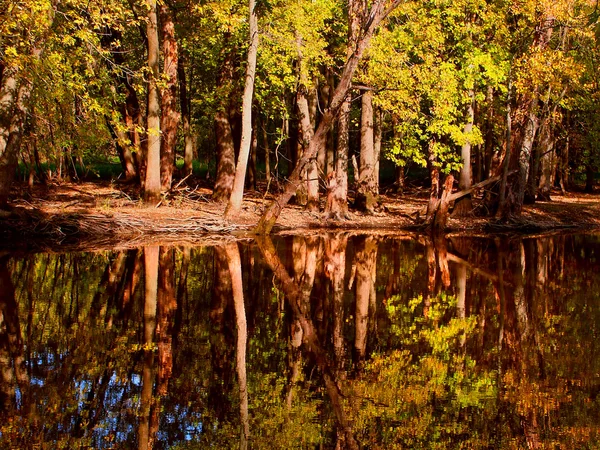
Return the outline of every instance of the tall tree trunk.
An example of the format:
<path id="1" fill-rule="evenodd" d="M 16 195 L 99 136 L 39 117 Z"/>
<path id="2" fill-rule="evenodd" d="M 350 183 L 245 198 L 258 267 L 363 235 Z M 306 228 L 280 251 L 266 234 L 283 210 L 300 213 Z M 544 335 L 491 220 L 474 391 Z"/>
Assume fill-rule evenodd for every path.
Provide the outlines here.
<path id="1" fill-rule="evenodd" d="M 460 172 L 459 187 L 460 190 L 470 189 L 472 183 L 471 148 L 471 142 L 469 136 L 461 148 L 461 157 L 463 165 Z M 468 93 L 470 101 L 467 111 L 467 122 L 464 128 L 464 133 L 468 136 L 472 133 L 475 116 L 475 94 L 473 89 L 470 89 Z M 458 200 L 455 204 L 453 215 L 459 217 L 463 217 L 471 213 L 472 209 L 472 203 L 471 196 L 467 195 Z"/>
<path id="2" fill-rule="evenodd" d="M 551 200 L 550 196 L 552 185 L 552 181 L 551 181 L 554 162 L 554 138 L 551 123 L 551 118 L 546 118 L 542 126 L 540 134 L 540 153 L 541 170 L 537 193 L 537 200 L 547 201 Z"/>
<path id="3" fill-rule="evenodd" d="M 192 174 L 193 168 L 193 162 L 195 146 L 195 139 L 192 131 L 191 122 L 191 108 L 190 99 L 188 95 L 188 86 L 184 62 L 184 55 L 180 55 L 178 59 L 178 76 L 181 111 L 181 115 L 183 122 L 184 144 L 184 170 L 183 172 L 185 176 Z"/>
<path id="4" fill-rule="evenodd" d="M 353 53 L 345 64 L 339 83 L 335 90 L 329 110 L 325 111 L 323 116 L 308 149 L 296 166 L 290 177 L 283 193 L 279 195 L 263 213 L 255 230 L 256 234 L 269 234 L 277 219 L 282 209 L 289 201 L 295 191 L 295 187 L 303 170 L 310 160 L 316 157 L 319 148 L 326 144 L 328 132 L 337 116 L 350 88 L 353 75 L 365 50 L 369 46 L 372 35 L 384 18 L 399 4 L 401 0 L 395 0 L 384 10 L 384 0 L 376 0 L 373 4 L 368 20 L 363 29 L 362 34 Z"/>
<path id="5" fill-rule="evenodd" d="M 381 152 L 383 133 L 383 122 L 384 118 L 383 111 L 381 107 L 377 107 L 375 110 L 374 119 L 374 159 L 375 161 L 373 177 L 374 179 L 374 191 L 376 195 L 379 195 L 380 189 L 380 166 Z"/>
<path id="6" fill-rule="evenodd" d="M 256 11 L 256 0 L 249 0 L 249 34 L 250 46 L 248 51 L 246 77 L 244 92 L 242 103 L 242 134 L 239 154 L 236 169 L 232 192 L 225 213 L 225 217 L 230 220 L 234 219 L 240 212 L 243 198 L 244 183 L 250 150 L 252 130 L 252 101 L 253 97 L 257 55 L 259 41 L 257 16 Z"/>
<path id="7" fill-rule="evenodd" d="M 297 93 L 297 103 L 300 119 L 300 125 L 302 153 L 308 149 L 314 133 L 310 118 L 310 113 L 307 95 L 307 90 L 305 84 L 300 84 Z M 306 209 L 309 211 L 318 211 L 319 207 L 318 186 L 318 175 L 317 162 L 313 160 L 308 163 L 308 167 L 302 177 L 307 181 L 301 183 L 297 190 L 306 191 Z"/>
<path id="8" fill-rule="evenodd" d="M 270 153 L 270 149 L 268 136 L 267 129 L 267 124 L 263 122 L 262 125 L 264 149 L 265 171 L 265 177 L 267 185 L 267 191 L 271 181 L 271 170 Z"/>
<path id="9" fill-rule="evenodd" d="M 377 195 L 375 185 L 375 173 L 376 161 L 374 147 L 374 130 L 373 121 L 374 117 L 372 100 L 373 96 L 372 90 L 366 90 L 362 95 L 361 109 L 360 150 L 360 162 L 357 194 L 355 202 L 357 209 L 373 214 L 377 203 Z"/>
<path id="10" fill-rule="evenodd" d="M 326 209 L 326 213 L 330 218 L 334 218 L 338 220 L 348 217 L 348 202 L 347 198 L 348 190 L 348 166 L 349 144 L 350 106 L 350 98 L 349 94 L 341 106 L 337 123 L 338 123 L 337 157 L 335 165 L 335 172 L 334 185 L 332 190 L 328 195 L 328 200 Z"/>
<path id="11" fill-rule="evenodd" d="M 149 204 L 156 204 L 160 201 L 161 195 L 160 158 L 161 143 L 160 114 L 160 107 L 159 92 L 157 84 L 159 75 L 159 43 L 157 23 L 157 4 L 156 0 L 147 0 L 148 9 L 147 34 L 148 66 L 150 70 L 148 85 L 147 120 L 147 132 L 146 173 L 144 188 L 144 201 Z"/>
<path id="12" fill-rule="evenodd" d="M 486 118 L 486 130 L 483 154 L 483 177 L 478 181 L 483 181 L 491 176 L 492 172 L 492 163 L 494 151 L 494 125 L 493 121 L 494 117 L 494 107 L 493 103 L 494 99 L 494 88 L 489 84 L 487 91 L 486 102 L 488 106 Z"/>
<path id="13" fill-rule="evenodd" d="M 230 89 L 227 89 L 228 85 L 232 82 L 234 74 L 233 62 L 231 53 L 227 53 L 222 60 L 217 79 L 217 88 L 222 94 L 223 99 L 220 104 L 214 118 L 216 141 L 217 160 L 216 177 L 213 194 L 213 199 L 219 202 L 224 202 L 228 200 L 232 192 L 235 172 L 235 145 L 233 135 L 233 129 L 231 121 L 230 111 L 232 101 Z"/>
<path id="14" fill-rule="evenodd" d="M 428 204 L 426 212 L 426 221 L 429 222 L 433 220 L 433 217 L 438 207 L 440 191 L 440 174 L 439 168 L 437 165 L 437 156 L 434 150 L 435 141 L 430 141 L 429 146 L 428 165 L 430 176 L 430 192 Z"/>
<path id="15" fill-rule="evenodd" d="M 166 84 L 161 93 L 161 130 L 162 134 L 161 147 L 161 191 L 170 191 L 175 165 L 175 152 L 177 140 L 177 131 L 180 120 L 180 114 L 177 109 L 178 61 L 179 57 L 174 24 L 169 6 L 161 2 L 159 11 L 162 32 L 163 64 L 163 75 L 166 79 Z"/>

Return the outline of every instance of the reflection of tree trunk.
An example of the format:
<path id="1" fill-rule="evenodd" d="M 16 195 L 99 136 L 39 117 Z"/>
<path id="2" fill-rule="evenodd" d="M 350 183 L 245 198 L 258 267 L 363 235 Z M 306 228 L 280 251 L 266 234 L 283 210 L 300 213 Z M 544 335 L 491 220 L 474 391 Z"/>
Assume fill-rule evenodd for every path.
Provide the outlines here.
<path id="1" fill-rule="evenodd" d="M 5 259 L 0 259 L 0 374 L 1 378 L 0 387 L 0 404 L 5 412 L 16 408 L 16 386 L 18 386 L 21 394 L 22 409 L 26 411 L 29 388 L 29 377 L 25 363 L 23 339 L 21 334 L 18 311 L 18 307 L 15 300 L 15 291 Z"/>
<path id="2" fill-rule="evenodd" d="M 356 358 L 359 365 L 363 362 L 366 355 L 369 308 L 371 299 L 374 294 L 375 287 L 374 270 L 376 265 L 377 251 L 377 239 L 369 235 L 369 237 L 362 237 L 357 246 L 356 259 L 356 299 L 355 322 L 355 338 L 354 347 L 356 354 Z"/>
<path id="3" fill-rule="evenodd" d="M 127 256 L 127 260 L 126 264 L 127 276 L 121 300 L 120 315 L 123 319 L 125 326 L 127 325 L 128 319 L 131 311 L 132 305 L 131 301 L 135 294 L 140 278 L 142 269 L 142 265 L 141 261 L 142 255 L 139 250 L 129 250 Z"/>
<path id="4" fill-rule="evenodd" d="M 463 321 L 466 317 L 466 292 L 467 270 L 466 266 L 459 264 L 456 269 L 457 283 L 457 318 Z M 466 342 L 466 335 L 462 334 L 460 338 L 460 346 L 464 349 Z"/>
<path id="5" fill-rule="evenodd" d="M 158 299 L 158 309 L 156 329 L 156 337 L 158 344 L 158 357 L 157 394 L 164 397 L 167 393 L 168 382 L 171 377 L 173 365 L 173 351 L 172 347 L 173 321 L 173 316 L 177 308 L 177 302 L 174 283 L 175 256 L 173 248 L 167 249 L 161 246 L 159 260 Z"/>
<path id="6" fill-rule="evenodd" d="M 269 237 L 264 235 L 257 238 L 257 242 L 265 261 L 273 272 L 275 277 L 280 283 L 293 312 L 300 320 L 304 335 L 304 341 L 308 350 L 312 354 L 321 373 L 340 429 L 343 434 L 346 447 L 352 450 L 359 449 L 349 421 L 344 410 L 341 393 L 334 374 L 331 370 L 332 366 L 324 350 L 319 343 L 315 328 L 312 322 L 306 314 L 306 306 L 302 301 L 302 293 L 300 288 L 289 275 L 277 254 L 272 242 Z"/>
<path id="7" fill-rule="evenodd" d="M 237 333 L 236 354 L 236 365 L 239 389 L 241 430 L 240 443 L 240 449 L 244 450 L 248 447 L 249 429 L 247 380 L 246 365 L 247 337 L 247 323 L 244 302 L 242 276 L 241 260 L 237 243 L 230 243 L 225 248 L 226 256 L 232 284 L 234 308 L 235 312 Z"/>
<path id="8" fill-rule="evenodd" d="M 346 260 L 347 235 L 339 234 L 341 235 L 331 236 L 325 243 L 325 273 L 331 281 L 333 294 L 333 344 L 337 371 L 343 368 L 345 360 L 345 343 L 343 334 L 344 316 L 344 307 L 343 303 L 344 293 L 344 284 Z"/>
<path id="9" fill-rule="evenodd" d="M 466 136 L 466 140 L 461 149 L 461 157 L 463 164 L 460 173 L 459 190 L 469 189 L 471 187 L 473 178 L 472 174 L 471 157 L 471 138 L 470 134 L 472 133 L 475 116 L 475 94 L 474 89 L 470 88 L 468 92 L 470 102 L 468 106 L 467 117 L 467 122 L 464 128 L 464 133 Z M 456 201 L 453 214 L 458 217 L 463 217 L 471 213 L 472 207 L 472 202 L 470 194 Z"/>
<path id="10" fill-rule="evenodd" d="M 157 301 L 158 289 L 159 255 L 159 247 L 154 246 L 144 248 L 145 276 L 144 316 L 143 324 L 144 329 L 143 336 L 143 354 L 144 352 L 142 375 L 142 384 L 140 398 L 140 406 L 138 436 L 138 448 L 141 450 L 152 449 L 154 437 L 150 434 L 150 415 L 151 411 L 154 377 L 154 359 L 152 346 L 156 324 Z"/>
<path id="11" fill-rule="evenodd" d="M 214 247 L 214 268 L 213 279 L 219 281 L 213 283 L 212 301 L 209 314 L 211 326 L 209 338 L 211 351 L 212 377 L 208 396 L 210 404 L 214 405 L 215 416 L 217 421 L 225 420 L 228 410 L 228 403 L 226 398 L 231 387 L 231 375 L 232 371 L 229 366 L 231 358 L 230 349 L 233 347 L 230 334 L 226 332 L 225 326 L 227 310 L 232 298 L 232 287 L 226 252 L 223 247 Z"/>

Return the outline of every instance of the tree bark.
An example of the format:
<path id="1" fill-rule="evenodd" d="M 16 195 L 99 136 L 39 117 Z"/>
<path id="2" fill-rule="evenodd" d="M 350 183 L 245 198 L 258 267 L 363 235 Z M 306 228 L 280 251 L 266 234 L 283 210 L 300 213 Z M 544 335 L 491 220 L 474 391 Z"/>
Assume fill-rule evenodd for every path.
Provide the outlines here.
<path id="1" fill-rule="evenodd" d="M 372 100 L 373 98 L 373 92 L 369 89 L 362 94 L 361 110 L 360 151 L 360 163 L 357 195 L 355 204 L 357 208 L 370 214 L 374 213 L 377 202 L 377 195 L 375 185 L 375 172 L 376 162 L 374 144 L 374 127 L 373 123 L 374 117 Z"/>
<path id="2" fill-rule="evenodd" d="M 147 34 L 147 45 L 148 57 L 147 61 L 150 71 L 148 84 L 147 121 L 147 134 L 146 171 L 144 190 L 144 201 L 148 204 L 156 204 L 160 201 L 161 195 L 161 183 L 160 170 L 161 132 L 160 105 L 159 92 L 157 84 L 159 73 L 159 43 L 157 23 L 157 4 L 156 0 L 147 0 L 148 9 Z"/>
<path id="3" fill-rule="evenodd" d="M 258 25 L 255 0 L 249 0 L 249 34 L 250 46 L 248 51 L 246 77 L 244 93 L 242 103 L 242 134 L 233 187 L 228 204 L 225 211 L 225 216 L 228 220 L 232 220 L 240 213 L 243 197 L 244 184 L 250 150 L 252 131 L 252 105 L 258 46 L 259 42 Z"/>
<path id="4" fill-rule="evenodd" d="M 358 41 L 355 49 L 345 65 L 338 85 L 335 90 L 330 107 L 324 114 L 308 149 L 296 166 L 290 177 L 283 193 L 275 199 L 262 215 L 254 231 L 258 234 L 268 234 L 273 227 L 282 209 L 287 204 L 294 193 L 302 172 L 307 163 L 316 156 L 319 148 L 326 144 L 328 132 L 337 116 L 350 88 L 353 75 L 365 50 L 369 46 L 372 35 L 384 18 L 399 4 L 401 0 L 394 0 L 386 11 L 383 1 L 379 0 L 374 2 L 367 22 L 364 26 L 362 35 Z"/>
<path id="5" fill-rule="evenodd" d="M 463 190 L 471 188 L 472 183 L 471 148 L 471 142 L 468 137 L 461 149 L 461 157 L 463 165 L 460 172 L 459 189 Z M 464 128 L 464 132 L 467 136 L 471 134 L 473 129 L 475 112 L 475 94 L 473 89 L 470 89 L 468 93 L 470 100 L 467 112 L 467 122 Z M 472 203 L 471 196 L 466 196 L 456 202 L 453 212 L 453 216 L 462 217 L 471 214 L 472 208 Z"/>
<path id="6" fill-rule="evenodd" d="M 166 84 L 161 93 L 161 129 L 162 133 L 161 146 L 161 191 L 170 191 L 175 165 L 175 151 L 177 140 L 177 131 L 180 120 L 180 114 L 177 109 L 178 62 L 178 46 L 175 37 L 175 27 L 169 6 L 161 2 L 159 10 L 162 34 L 163 64 L 163 75 L 166 79 Z"/>
<path id="7" fill-rule="evenodd" d="M 223 98 L 214 117 L 216 141 L 217 160 L 216 179 L 213 192 L 213 199 L 219 202 L 224 202 L 228 200 L 232 192 L 235 172 L 235 145 L 233 135 L 233 129 L 229 111 L 232 102 L 230 89 L 227 88 L 232 81 L 234 74 L 232 55 L 229 53 L 223 56 L 217 79 L 217 88 Z"/>
<path id="8" fill-rule="evenodd" d="M 191 121 L 191 108 L 190 99 L 188 93 L 188 85 L 185 68 L 183 55 L 179 55 L 178 62 L 178 74 L 179 90 L 181 110 L 181 117 L 183 122 L 184 144 L 184 170 L 183 172 L 185 176 L 192 174 L 193 168 L 193 162 L 195 146 L 195 139 L 192 132 Z"/>

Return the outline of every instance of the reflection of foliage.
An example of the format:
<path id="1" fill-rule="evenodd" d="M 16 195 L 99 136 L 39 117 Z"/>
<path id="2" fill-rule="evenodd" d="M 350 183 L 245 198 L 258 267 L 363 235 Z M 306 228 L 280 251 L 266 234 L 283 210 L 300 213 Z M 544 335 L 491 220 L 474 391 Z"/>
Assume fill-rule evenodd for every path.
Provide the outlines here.
<path id="1" fill-rule="evenodd" d="M 377 249 L 377 327 L 369 328 L 370 353 L 359 370 L 339 373 L 338 381 L 356 438 L 364 448 L 525 448 L 534 441 L 542 448 L 598 448 L 600 348 L 597 340 L 600 315 L 599 245 L 596 238 L 562 237 L 524 247 L 527 277 L 512 275 L 520 259 L 504 255 L 502 277 L 506 293 L 500 297 L 497 282 L 470 272 L 464 311 L 452 287 L 426 296 L 427 262 L 416 242 L 391 241 Z M 145 356 L 152 349 L 157 373 L 159 344 L 143 347 L 143 270 L 134 296 L 126 306 L 123 301 L 125 286 L 140 254 L 135 251 L 88 254 L 32 255 L 9 262 L 30 380 L 12 410 L 0 412 L 0 448 L 28 448 L 36 445 L 55 448 L 128 448 L 137 444 Z M 239 443 L 239 399 L 235 371 L 235 319 L 230 297 L 216 298 L 217 253 L 213 248 L 192 249 L 185 283 L 177 288 L 178 303 L 173 326 L 173 373 L 165 396 L 153 395 L 158 406 L 155 448 L 236 448 Z M 289 334 L 293 315 L 253 247 L 241 245 L 248 327 L 247 364 L 251 434 L 249 448 L 328 448 L 335 441 L 337 431 L 331 404 L 314 362 L 304 347 L 291 347 Z M 318 311 L 317 301 L 331 293 L 322 288 L 326 281 L 318 281 L 309 308 L 327 351 L 332 352 L 332 316 L 326 300 Z M 354 335 L 353 302 L 350 292 L 344 292 L 345 336 L 349 348 Z M 470 263 L 494 271 L 495 247 L 489 243 L 485 252 L 470 252 Z M 183 252 L 176 251 L 174 274 L 177 281 L 183 268 Z M 545 261 L 548 282 L 542 282 L 540 261 Z M 351 364 L 346 355 L 341 368 Z"/>

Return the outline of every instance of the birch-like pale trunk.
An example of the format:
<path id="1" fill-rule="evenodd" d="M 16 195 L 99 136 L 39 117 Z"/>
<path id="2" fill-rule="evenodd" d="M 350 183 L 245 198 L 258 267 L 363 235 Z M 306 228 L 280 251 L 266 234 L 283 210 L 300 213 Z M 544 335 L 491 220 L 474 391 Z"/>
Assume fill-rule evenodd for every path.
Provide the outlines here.
<path id="1" fill-rule="evenodd" d="M 250 43 L 247 59 L 247 64 L 245 85 L 242 103 L 242 132 L 240 149 L 236 169 L 233 187 L 229 201 L 225 211 L 225 216 L 228 220 L 232 220 L 240 213 L 243 197 L 243 193 L 252 136 L 252 104 L 259 38 L 258 31 L 258 22 L 256 12 L 256 0 L 249 0 L 249 21 Z"/>

